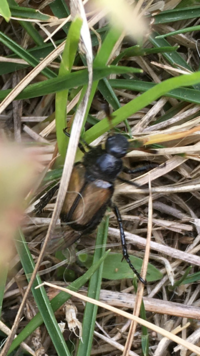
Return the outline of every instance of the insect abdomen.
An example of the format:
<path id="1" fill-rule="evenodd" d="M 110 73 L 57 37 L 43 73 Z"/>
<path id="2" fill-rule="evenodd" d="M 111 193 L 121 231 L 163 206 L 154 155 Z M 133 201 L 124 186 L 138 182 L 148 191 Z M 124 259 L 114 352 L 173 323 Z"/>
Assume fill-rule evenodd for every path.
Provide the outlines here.
<path id="1" fill-rule="evenodd" d="M 85 231 L 89 232 L 94 230 L 103 218 L 104 214 L 112 196 L 114 190 L 113 185 L 105 181 L 99 180 L 95 180 L 91 181 L 85 180 L 85 167 L 81 164 L 79 164 L 74 167 L 70 181 L 69 188 L 63 206 L 60 216 L 62 223 L 66 223 L 75 230 L 80 231 Z"/>

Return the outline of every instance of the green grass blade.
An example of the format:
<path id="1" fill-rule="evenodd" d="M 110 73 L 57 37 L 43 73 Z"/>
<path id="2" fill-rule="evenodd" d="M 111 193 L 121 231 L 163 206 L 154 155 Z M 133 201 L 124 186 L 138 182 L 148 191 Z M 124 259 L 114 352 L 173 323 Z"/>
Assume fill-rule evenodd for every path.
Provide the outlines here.
<path id="1" fill-rule="evenodd" d="M 20 25 L 24 28 L 25 32 L 30 36 L 35 43 L 36 44 L 39 46 L 41 46 L 43 43 L 43 39 L 40 35 L 39 33 L 31 23 L 24 21 L 18 21 Z"/>
<path id="2" fill-rule="evenodd" d="M 67 18 L 70 14 L 70 12 L 65 0 L 55 0 L 49 5 L 54 15 L 55 16 L 59 18 Z M 70 24 L 69 22 L 63 26 L 62 29 L 67 35 Z"/>
<path id="3" fill-rule="evenodd" d="M 149 339 L 148 330 L 145 326 L 141 326 L 142 330 L 142 334 L 141 341 L 143 354 L 144 356 L 148 356 L 149 354 Z M 146 316 L 146 312 L 143 300 L 142 301 L 140 311 L 140 317 L 145 320 L 147 320 Z"/>
<path id="4" fill-rule="evenodd" d="M 38 327 L 43 323 L 43 319 L 41 313 L 38 313 L 28 324 L 15 339 L 14 339 L 10 349 L 8 355 L 17 347 Z M 82 286 L 86 284 L 91 277 L 108 255 L 110 251 L 107 251 L 96 263 L 92 265 L 90 269 L 82 276 L 68 286 L 68 288 L 74 291 L 75 291 L 79 290 Z M 51 306 L 54 312 L 60 308 L 65 302 L 71 298 L 70 294 L 63 292 L 61 292 L 57 295 L 51 301 Z"/>
<path id="5" fill-rule="evenodd" d="M 161 12 L 157 15 L 154 17 L 155 21 L 155 24 L 159 24 L 175 22 L 177 21 L 184 20 L 188 21 L 189 19 L 196 18 L 200 17 L 200 7 L 198 6 L 192 6 L 190 7 L 182 8 L 165 11 Z"/>
<path id="6" fill-rule="evenodd" d="M 185 28 L 175 31 L 173 31 L 169 33 L 157 36 L 156 38 L 161 39 L 159 38 L 164 38 L 175 35 L 189 32 L 198 31 L 200 30 L 200 26 L 198 25 L 199 26 L 194 26 Z"/>
<path id="7" fill-rule="evenodd" d="M 141 339 L 142 351 L 144 356 L 148 356 L 149 354 L 149 338 L 148 334 L 143 334 L 142 332 Z M 144 328 L 143 326 L 142 329 Z"/>
<path id="8" fill-rule="evenodd" d="M 30 8 L 28 8 L 20 6 L 11 5 L 10 8 L 12 17 L 16 17 L 20 18 L 31 19 L 42 21 L 47 21 L 52 17 L 41 12 L 37 10 Z"/>
<path id="9" fill-rule="evenodd" d="M 200 272 L 196 272 L 196 273 L 190 275 L 184 278 L 185 279 L 181 281 L 181 284 L 193 284 L 199 281 L 200 281 Z"/>
<path id="10" fill-rule="evenodd" d="M 31 55 L 39 62 L 42 59 L 40 58 L 45 58 L 54 48 L 52 44 L 51 43 L 45 44 L 47 43 L 42 43 L 42 44 L 26 50 L 26 54 L 27 53 Z M 26 68 L 28 65 L 29 64 L 25 64 L 11 63 L 8 62 L 2 66 L 0 66 L 0 75 L 10 73 L 11 71 L 11 73 L 20 69 Z M 16 54 L 18 53 L 7 56 L 5 57 L 7 58 L 15 58 L 19 56 Z M 59 41 L 55 41 L 56 46 L 57 46 L 62 42 L 60 39 Z M 54 73 L 54 77 L 56 76 L 55 72 L 52 73 Z"/>
<path id="11" fill-rule="evenodd" d="M 189 7 L 189 8 L 193 6 L 194 4 L 196 5 L 200 3 L 200 0 L 182 0 L 176 7 L 176 9 L 186 8 Z"/>
<path id="12" fill-rule="evenodd" d="M 113 65 L 118 63 L 123 57 L 136 56 L 145 56 L 150 54 L 174 52 L 175 51 L 178 49 L 178 45 L 177 47 L 167 46 L 156 48 L 142 48 L 138 45 L 134 45 L 136 46 L 130 47 L 128 48 L 123 51 L 116 57 L 112 63 Z"/>
<path id="13" fill-rule="evenodd" d="M 183 275 L 179 280 L 174 283 L 174 285 L 169 287 L 170 290 L 175 291 L 177 287 L 178 287 L 183 284 L 192 283 L 196 282 L 195 281 L 191 281 L 191 275 L 188 277 L 188 275 L 190 272 L 192 268 L 192 266 L 189 266 L 185 271 Z M 188 278 L 190 281 L 191 282 L 188 282 Z"/>
<path id="14" fill-rule="evenodd" d="M 83 341 L 82 343 L 80 340 L 78 349 L 77 356 L 91 356 L 91 351 L 96 318 L 98 307 L 92 304 L 87 303 L 85 308 L 83 322 L 83 333 L 82 337 Z M 107 238 L 109 221 L 108 217 L 99 225 L 96 242 L 96 247 L 94 256 L 93 263 L 95 263 L 104 255 Z M 103 262 L 100 267 L 93 275 L 90 280 L 88 291 L 88 297 L 98 300 L 100 292 L 103 268 Z"/>
<path id="15" fill-rule="evenodd" d="M 99 91 L 100 91 L 105 101 L 106 101 L 111 105 L 114 110 L 117 110 L 120 106 L 120 104 L 116 95 L 108 80 L 105 78 L 101 80 L 100 79 L 98 86 Z"/>
<path id="16" fill-rule="evenodd" d="M 120 33 L 115 29 L 111 28 L 108 32 L 103 42 L 101 47 L 94 60 L 94 70 L 106 65 L 110 55 L 120 35 Z M 91 105 L 92 102 L 98 86 L 99 80 L 100 78 L 95 78 L 95 75 L 93 78 L 93 82 L 90 95 L 86 112 L 85 117 L 85 121 L 86 121 Z M 85 93 L 87 89 L 86 85 L 82 91 L 80 100 L 81 100 Z M 84 123 L 83 126 L 84 128 Z"/>
<path id="17" fill-rule="evenodd" d="M 19 23 L 29 35 L 37 45 L 42 45 L 43 43 L 43 39 L 37 30 L 31 23 L 24 21 L 19 21 Z M 15 7 L 19 7 L 18 3 L 14 0 L 9 0 L 9 5 Z"/>
<path id="18" fill-rule="evenodd" d="M 102 95 L 105 101 L 109 103 L 112 107 L 115 110 L 119 109 L 121 106 L 119 101 L 107 78 L 103 78 L 105 79 L 100 80 L 98 86 L 98 88 Z M 130 136 L 131 136 L 131 131 L 130 126 L 127 119 L 126 121 L 125 119 L 125 125 Z"/>
<path id="19" fill-rule="evenodd" d="M 173 52 L 169 53 L 164 53 L 162 54 L 165 59 L 173 66 L 180 66 L 192 71 L 192 69 L 182 57 L 176 52 Z M 150 37 L 150 40 L 153 45 L 158 48 L 160 47 L 169 46 L 171 45 L 164 39 L 158 39 L 158 33 L 154 32 Z"/>
<path id="20" fill-rule="evenodd" d="M 50 5 L 50 7 L 54 15 L 59 18 L 67 18 L 70 14 L 70 12 L 65 0 L 54 0 Z"/>
<path id="21" fill-rule="evenodd" d="M 180 102 L 182 103 L 179 103 L 175 106 L 170 108 L 170 109 L 166 111 L 166 113 L 153 122 L 151 125 L 157 124 L 161 122 L 164 122 L 170 119 L 175 116 L 178 112 L 185 108 L 185 102 Z"/>
<path id="22" fill-rule="evenodd" d="M 88 80 L 88 74 L 87 70 L 83 70 L 71 73 L 62 77 L 59 77 L 51 79 L 38 83 L 27 86 L 17 97 L 16 99 L 24 99 L 33 98 L 53 93 L 72 88 L 81 86 L 86 84 Z M 134 73 L 140 70 L 133 68 L 129 68 L 118 66 L 119 67 L 113 66 L 106 66 L 108 67 L 95 68 L 93 74 L 94 80 L 98 80 L 103 78 L 111 74 Z M 10 92 L 12 90 L 2 90 L 0 93 L 0 100 L 4 99 Z"/>
<path id="23" fill-rule="evenodd" d="M 3 266 L 5 267 L 1 270 L 0 275 L 0 318 L 1 320 L 2 309 L 4 294 L 5 288 L 8 272 L 8 266 L 6 265 Z"/>
<path id="24" fill-rule="evenodd" d="M 72 66 L 74 62 L 77 50 L 80 37 L 80 33 L 82 24 L 82 20 L 80 18 L 76 18 L 71 24 L 69 29 L 67 38 L 66 43 L 62 57 L 62 63 L 61 61 L 58 77 L 63 77 L 71 72 Z M 55 112 L 56 122 L 56 133 L 59 153 L 64 160 L 66 154 L 67 144 L 67 140 L 64 134 L 63 135 L 63 130 L 66 126 L 66 109 L 68 97 L 68 89 L 61 91 L 56 94 L 56 108 Z"/>
<path id="25" fill-rule="evenodd" d="M 114 80 L 109 80 L 109 82 L 113 88 L 120 89 L 124 89 L 142 92 L 149 90 L 157 85 L 153 83 L 141 81 L 131 80 L 118 79 Z M 182 87 L 169 91 L 171 92 L 165 93 L 166 96 L 174 98 L 180 100 L 193 103 L 200 104 L 200 91 L 198 90 L 187 88 Z"/>
<path id="26" fill-rule="evenodd" d="M 188 86 L 196 84 L 200 82 L 200 72 L 195 73 L 187 75 L 183 75 L 178 77 L 169 79 L 158 84 L 144 93 L 134 99 L 113 113 L 113 126 L 115 126 L 127 118 L 140 110 L 151 103 L 153 101 L 164 95 L 174 89 L 184 86 Z M 95 139 L 109 130 L 109 125 L 108 121 L 105 117 L 103 120 L 90 129 L 85 133 L 84 138 L 87 142 L 91 142 Z"/>
<path id="27" fill-rule="evenodd" d="M 35 67 L 38 63 L 39 65 L 39 60 L 38 60 L 33 56 L 25 50 L 19 45 L 14 41 L 12 40 L 7 36 L 1 32 L 0 33 L 0 41 L 12 51 L 16 54 L 15 55 L 22 59 L 23 59 L 29 63 L 32 67 Z M 41 72 L 48 78 L 55 78 L 56 76 L 56 75 L 53 71 L 48 68 L 46 68 Z"/>
<path id="28" fill-rule="evenodd" d="M 11 15 L 10 9 L 8 4 L 7 0 L 1 0 L 0 3 L 0 15 L 8 22 L 9 22 Z"/>
<path id="29" fill-rule="evenodd" d="M 44 321 L 46 327 L 53 343 L 58 355 L 61 356 L 70 356 L 70 354 L 62 334 L 57 322 L 49 300 L 46 294 L 45 288 L 43 287 L 35 289 L 36 286 L 42 283 L 41 278 L 37 275 L 31 289 L 35 301 L 41 314 Z M 21 262 L 27 278 L 27 280 L 30 280 L 30 277 L 34 269 L 35 265 L 29 250 L 26 242 L 22 233 L 20 232 L 19 234 L 17 246 L 18 253 L 20 257 Z"/>

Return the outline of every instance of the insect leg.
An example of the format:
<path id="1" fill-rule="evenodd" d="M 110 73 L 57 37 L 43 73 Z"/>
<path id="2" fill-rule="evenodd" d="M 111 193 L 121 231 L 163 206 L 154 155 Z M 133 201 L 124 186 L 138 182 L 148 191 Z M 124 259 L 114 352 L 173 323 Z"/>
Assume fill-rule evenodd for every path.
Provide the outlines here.
<path id="1" fill-rule="evenodd" d="M 42 196 L 40 200 L 35 206 L 35 212 L 40 213 L 41 213 L 44 208 L 49 202 L 54 195 L 56 191 L 57 191 L 59 187 L 59 183 L 58 183 L 51 188 L 50 189 L 46 194 Z"/>
<path id="2" fill-rule="evenodd" d="M 134 186 L 138 188 L 140 187 L 140 185 L 136 183 L 125 179 L 120 177 L 117 177 L 117 179 L 124 183 L 126 183 L 130 185 Z"/>
<path id="3" fill-rule="evenodd" d="M 150 162 L 148 163 L 144 166 L 139 167 L 135 169 L 129 169 L 129 168 L 124 166 L 122 170 L 125 173 L 129 174 L 133 174 L 147 171 L 154 168 L 159 167 L 161 168 L 165 167 L 166 164 L 165 163 L 161 165 L 160 165 L 156 163 L 152 163 Z"/>
<path id="4" fill-rule="evenodd" d="M 166 164 L 165 163 L 161 165 L 160 165 L 156 163 L 148 163 L 148 164 L 142 167 L 138 167 L 138 168 L 132 170 L 127 167 L 124 166 L 122 170 L 124 173 L 131 174 L 147 171 L 154 168 L 158 167 L 162 168 L 165 167 Z M 120 177 L 117 177 L 117 179 L 121 181 L 130 185 L 132 185 L 139 188 L 140 187 L 142 187 L 136 183 L 125 179 Z"/>
<path id="5" fill-rule="evenodd" d="M 130 267 L 136 275 L 141 282 L 146 285 L 146 281 L 142 278 L 138 272 L 132 264 L 130 260 L 129 255 L 127 249 L 126 241 L 125 236 L 124 229 L 123 227 L 121 215 L 118 208 L 115 204 L 112 203 L 112 208 L 115 215 L 117 219 L 119 227 L 120 233 L 121 242 L 122 246 L 123 257 L 129 265 Z"/>

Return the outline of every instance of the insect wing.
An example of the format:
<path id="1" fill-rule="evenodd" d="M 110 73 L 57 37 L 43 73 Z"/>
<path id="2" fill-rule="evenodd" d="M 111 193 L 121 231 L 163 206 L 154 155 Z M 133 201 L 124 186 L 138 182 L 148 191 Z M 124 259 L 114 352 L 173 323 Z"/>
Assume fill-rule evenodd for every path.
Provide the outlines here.
<path id="1" fill-rule="evenodd" d="M 77 241 L 80 237 L 80 233 L 71 229 L 69 229 L 64 231 L 62 230 L 64 229 L 60 228 L 56 230 L 53 237 L 52 238 L 48 243 L 46 251 L 48 254 L 52 254 L 59 250 L 70 247 L 71 245 Z"/>
<path id="2" fill-rule="evenodd" d="M 113 189 L 111 185 L 107 182 L 96 180 L 87 182 L 85 176 L 85 167 L 81 164 L 79 164 L 74 167 L 70 181 L 69 187 L 63 206 L 61 214 L 61 219 L 68 224 L 77 224 L 83 226 L 87 225 L 97 215 L 100 210 L 104 210 L 101 214 L 101 218 L 105 211 L 107 205 L 111 198 L 113 193 Z M 70 211 L 74 210 L 69 219 L 66 217 L 70 215 Z M 79 197 L 79 199 L 76 198 Z"/>
<path id="3" fill-rule="evenodd" d="M 94 181 L 89 183 L 88 184 L 84 191 L 82 204 L 81 205 L 77 207 L 76 212 L 77 216 L 81 216 L 78 222 L 80 225 L 84 225 L 89 224 L 101 211 L 99 218 L 99 220 L 101 220 L 104 214 L 109 201 L 110 201 L 113 192 L 109 188 L 101 187 L 95 184 L 98 181 Z"/>

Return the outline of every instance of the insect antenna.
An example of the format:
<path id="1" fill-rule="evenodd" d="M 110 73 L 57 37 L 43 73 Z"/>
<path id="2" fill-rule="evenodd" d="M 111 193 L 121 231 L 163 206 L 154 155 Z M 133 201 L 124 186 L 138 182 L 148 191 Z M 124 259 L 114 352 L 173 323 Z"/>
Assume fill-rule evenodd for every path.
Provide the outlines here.
<path id="1" fill-rule="evenodd" d="M 85 141 L 85 140 L 80 137 L 80 141 L 83 141 L 81 142 L 83 143 L 79 142 L 78 146 L 81 151 L 81 152 L 85 154 L 86 152 L 85 148 L 83 147 L 86 146 L 89 150 L 93 148 Z M 67 127 L 63 129 L 63 133 L 68 137 L 70 137 L 70 133 L 67 131 Z"/>
<path id="2" fill-rule="evenodd" d="M 109 123 L 110 127 L 110 131 L 113 132 L 113 125 L 112 121 L 114 117 L 111 112 L 109 104 L 106 102 L 105 102 L 101 104 L 102 106 L 102 111 L 103 109 L 105 113 Z"/>
<path id="3" fill-rule="evenodd" d="M 130 259 L 127 249 L 126 240 L 124 231 L 123 224 L 120 212 L 118 208 L 115 204 L 112 203 L 111 207 L 115 215 L 119 226 L 121 242 L 123 255 L 123 260 L 124 258 L 132 270 L 136 275 L 141 282 L 145 285 L 147 284 L 145 280 L 141 277 L 139 273 L 135 268 L 131 262 Z"/>

